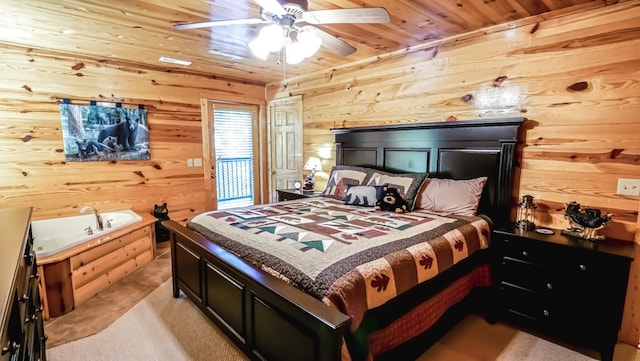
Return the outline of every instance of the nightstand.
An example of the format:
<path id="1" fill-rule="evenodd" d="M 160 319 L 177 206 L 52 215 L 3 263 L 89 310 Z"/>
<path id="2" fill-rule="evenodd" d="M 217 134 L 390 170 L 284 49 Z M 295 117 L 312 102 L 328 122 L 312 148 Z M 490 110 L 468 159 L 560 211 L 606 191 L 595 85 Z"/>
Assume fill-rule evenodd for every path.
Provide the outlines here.
<path id="1" fill-rule="evenodd" d="M 320 196 L 323 192 L 309 192 L 301 190 L 289 189 L 277 189 L 278 199 L 279 202 L 297 199 L 306 198 L 310 198 Z"/>
<path id="2" fill-rule="evenodd" d="M 595 242 L 564 235 L 558 229 L 549 235 L 541 234 L 533 230 L 527 231 L 512 228 L 493 231 L 492 246 L 494 261 L 493 283 L 495 292 L 495 317 L 507 319 L 557 339 L 599 351 L 603 360 L 611 361 L 621 323 L 630 266 L 634 253 L 634 242 L 607 240 Z"/>

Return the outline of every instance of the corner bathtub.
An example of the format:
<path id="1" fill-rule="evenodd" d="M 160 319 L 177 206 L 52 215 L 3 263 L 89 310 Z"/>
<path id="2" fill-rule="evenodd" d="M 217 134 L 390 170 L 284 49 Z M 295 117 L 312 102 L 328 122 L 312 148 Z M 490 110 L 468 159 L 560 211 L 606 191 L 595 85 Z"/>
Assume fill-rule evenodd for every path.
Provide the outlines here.
<path id="1" fill-rule="evenodd" d="M 60 316 L 70 311 L 78 305 L 88 300 L 106 288 L 155 258 L 155 232 L 154 223 L 158 220 L 150 214 L 139 213 L 128 210 L 101 213 L 104 226 L 104 231 L 96 231 L 96 219 L 94 213 L 83 215 L 31 221 L 31 229 L 38 268 L 40 289 L 43 300 L 43 319 Z M 90 226 L 93 232 L 90 236 L 86 230 Z M 112 225 L 107 229 L 107 221 Z"/>
<path id="2" fill-rule="evenodd" d="M 114 231 L 142 220 L 141 216 L 131 210 L 123 210 L 119 211 L 100 213 L 103 220 L 104 228 L 103 232 L 96 230 L 96 217 L 92 212 L 91 214 L 32 221 L 31 226 L 32 234 L 37 258 L 47 257 L 59 252 L 63 251 L 85 242 L 88 248 L 101 243 L 101 237 Z M 86 230 L 89 226 L 93 230 L 93 235 L 88 235 Z M 110 229 L 106 227 L 108 221 L 111 225 Z M 95 242 L 87 242 L 95 238 Z"/>

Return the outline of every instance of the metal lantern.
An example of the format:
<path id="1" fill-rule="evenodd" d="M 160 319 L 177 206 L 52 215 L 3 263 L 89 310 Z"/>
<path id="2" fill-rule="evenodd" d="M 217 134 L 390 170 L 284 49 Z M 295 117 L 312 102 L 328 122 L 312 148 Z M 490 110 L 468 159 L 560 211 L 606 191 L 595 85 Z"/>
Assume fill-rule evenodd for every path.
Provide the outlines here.
<path id="1" fill-rule="evenodd" d="M 517 219 L 516 226 L 520 229 L 524 230 L 528 230 L 535 229 L 535 214 L 537 207 L 533 202 L 533 196 L 529 195 L 522 196 L 522 202 L 518 204 L 517 213 Z"/>

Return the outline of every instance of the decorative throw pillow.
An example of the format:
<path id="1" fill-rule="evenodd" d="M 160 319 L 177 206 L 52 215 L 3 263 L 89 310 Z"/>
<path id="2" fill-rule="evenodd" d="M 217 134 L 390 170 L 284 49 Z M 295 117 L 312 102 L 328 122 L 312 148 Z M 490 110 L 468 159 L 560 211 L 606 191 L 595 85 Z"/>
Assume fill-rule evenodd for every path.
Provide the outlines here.
<path id="1" fill-rule="evenodd" d="M 371 207 L 375 206 L 377 201 L 381 198 L 383 186 L 349 186 L 346 192 L 345 200 L 345 204 L 350 205 L 354 205 L 367 207 Z"/>
<path id="2" fill-rule="evenodd" d="M 348 186 L 361 185 L 367 176 L 368 174 L 368 168 L 341 165 L 337 165 L 332 168 L 328 182 L 327 187 L 323 193 L 323 195 L 332 197 L 337 199 L 344 200 L 347 192 Z"/>
<path id="3" fill-rule="evenodd" d="M 468 216 L 472 216 L 476 215 L 477 209 L 487 177 L 480 177 L 475 179 L 461 180 L 430 178 L 425 181 L 428 183 L 417 199 L 418 208 L 441 214 L 456 214 Z"/>
<path id="4" fill-rule="evenodd" d="M 407 202 L 407 211 L 411 211 L 414 209 L 415 199 L 419 190 L 427 175 L 426 173 L 416 173 L 398 174 L 386 172 L 378 170 L 372 170 L 366 185 L 372 186 L 373 185 L 388 185 L 389 187 L 396 188 L 401 197 Z"/>

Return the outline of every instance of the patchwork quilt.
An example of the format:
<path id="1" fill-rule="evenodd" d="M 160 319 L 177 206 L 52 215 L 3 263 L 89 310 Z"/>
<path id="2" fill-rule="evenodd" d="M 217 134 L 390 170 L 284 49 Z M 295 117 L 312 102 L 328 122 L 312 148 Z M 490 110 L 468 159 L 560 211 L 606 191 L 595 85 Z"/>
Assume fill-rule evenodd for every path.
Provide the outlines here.
<path id="1" fill-rule="evenodd" d="M 371 208 L 346 205 L 342 201 L 327 197 L 317 197 L 243 208 L 207 212 L 194 217 L 187 226 L 240 257 L 351 316 L 351 330 L 357 329 L 366 310 L 379 306 L 416 285 L 432 278 L 481 249 L 488 247 L 490 231 L 489 223 L 482 217 L 450 216 L 445 217 L 418 210 L 403 214 L 375 211 Z"/>

